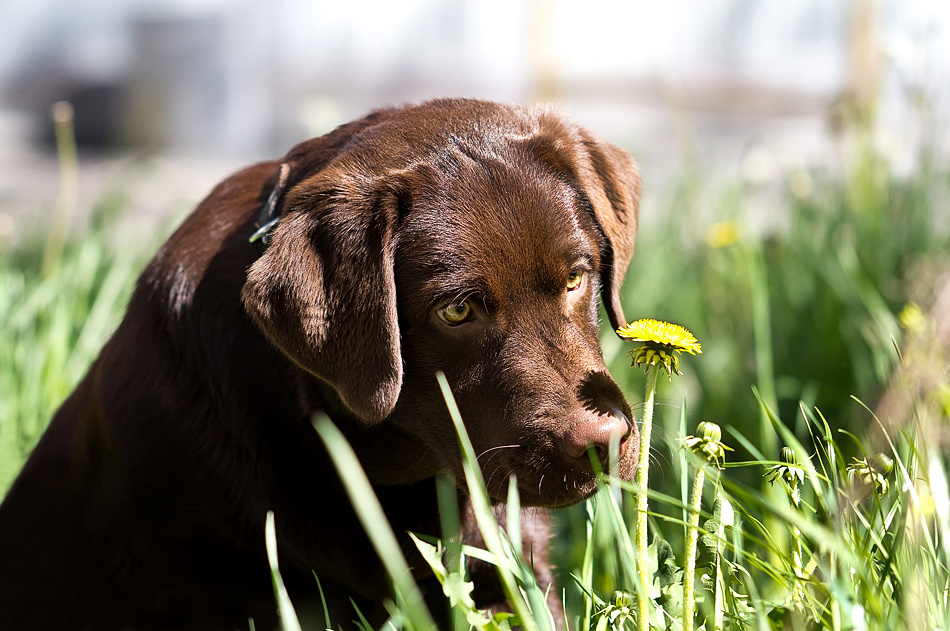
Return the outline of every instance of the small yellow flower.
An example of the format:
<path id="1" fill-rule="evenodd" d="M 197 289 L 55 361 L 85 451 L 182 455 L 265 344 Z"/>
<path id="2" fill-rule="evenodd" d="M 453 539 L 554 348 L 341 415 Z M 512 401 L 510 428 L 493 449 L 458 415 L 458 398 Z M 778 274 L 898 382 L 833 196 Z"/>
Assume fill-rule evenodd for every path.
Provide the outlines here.
<path id="1" fill-rule="evenodd" d="M 678 353 L 687 352 L 694 355 L 702 352 L 700 344 L 688 330 L 681 326 L 652 319 L 641 319 L 617 329 L 618 336 L 644 344 L 629 353 L 633 360 L 633 365 L 646 364 L 646 368 L 657 366 L 664 367 L 671 379 L 672 374 L 682 374 L 679 370 Z"/>
<path id="2" fill-rule="evenodd" d="M 730 220 L 714 223 L 706 229 L 705 240 L 710 247 L 717 248 L 722 248 L 732 244 L 739 240 L 739 228 L 737 222 Z"/>
<path id="3" fill-rule="evenodd" d="M 927 317 L 923 310 L 914 302 L 907 303 L 898 315 L 898 322 L 902 328 L 911 332 L 919 332 L 923 331 L 927 323 Z"/>

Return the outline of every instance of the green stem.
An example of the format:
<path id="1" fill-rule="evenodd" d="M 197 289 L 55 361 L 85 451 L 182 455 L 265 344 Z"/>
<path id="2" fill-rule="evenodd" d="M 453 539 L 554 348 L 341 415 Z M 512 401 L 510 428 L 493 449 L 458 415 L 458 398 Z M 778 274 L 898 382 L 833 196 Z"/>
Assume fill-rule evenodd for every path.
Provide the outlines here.
<path id="1" fill-rule="evenodd" d="M 730 512 L 729 520 L 724 518 L 725 511 L 722 507 L 727 506 L 731 510 L 728 500 L 719 495 L 720 486 L 717 478 L 715 489 L 717 497 L 715 502 L 714 517 L 717 524 L 717 550 L 715 560 L 716 575 L 714 605 L 714 618 L 712 631 L 720 631 L 725 628 L 724 624 L 725 616 L 725 603 L 726 589 L 723 571 L 723 555 L 725 547 L 725 530 L 728 522 L 730 526 L 734 523 Z"/>
<path id="2" fill-rule="evenodd" d="M 802 548 L 801 535 L 797 526 L 792 526 L 792 561 L 794 576 L 794 583 L 795 599 L 797 604 L 803 603 L 804 598 L 804 588 L 803 583 L 804 575 L 802 559 Z"/>
<path id="3" fill-rule="evenodd" d="M 637 497 L 636 552 L 637 569 L 640 585 L 637 591 L 638 607 L 638 630 L 649 631 L 650 604 L 649 589 L 652 582 L 649 572 L 648 559 L 648 536 L 647 527 L 648 499 L 647 495 L 649 471 L 650 447 L 658 367 L 652 366 L 647 369 L 647 380 L 642 424 L 640 430 L 640 442 L 639 457 L 636 480 L 639 490 Z"/>
<path id="4" fill-rule="evenodd" d="M 50 227 L 50 231 L 44 251 L 41 267 L 42 275 L 49 275 L 60 263 L 71 217 L 74 213 L 77 201 L 78 179 L 78 161 L 74 127 L 74 111 L 72 105 L 67 102 L 58 102 L 52 107 L 51 114 L 53 121 L 60 172 L 59 191 L 57 197 L 54 217 Z"/>
<path id="5" fill-rule="evenodd" d="M 791 546 L 791 557 L 793 577 L 793 585 L 786 602 L 800 608 L 804 600 L 804 588 L 803 581 L 806 575 L 803 566 L 803 550 L 800 529 L 796 526 L 791 524 L 790 529 L 792 541 Z M 799 509 L 801 498 L 801 493 L 797 482 L 790 482 L 789 499 L 795 509 Z"/>
<path id="6" fill-rule="evenodd" d="M 793 525 L 792 530 L 793 545 L 792 554 L 793 568 L 797 579 L 803 578 L 802 549 L 801 535 L 798 527 Z M 801 494 L 798 483 L 793 483 L 791 491 L 791 500 L 794 507 L 798 510 L 801 500 Z"/>
<path id="7" fill-rule="evenodd" d="M 683 631 L 691 631 L 693 626 L 695 591 L 695 579 L 696 557 L 698 538 L 698 528 L 705 475 L 705 469 L 701 464 L 695 475 L 688 508 L 686 550 L 686 563 L 683 579 Z"/>

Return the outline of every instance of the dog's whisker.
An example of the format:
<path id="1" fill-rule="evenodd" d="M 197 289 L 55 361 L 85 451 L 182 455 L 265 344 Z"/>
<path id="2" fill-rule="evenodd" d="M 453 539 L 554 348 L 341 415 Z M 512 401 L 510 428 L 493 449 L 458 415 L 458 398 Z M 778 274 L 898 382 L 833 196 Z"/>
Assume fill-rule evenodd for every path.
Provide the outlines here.
<path id="1" fill-rule="evenodd" d="M 487 466 L 495 456 L 501 453 L 500 451 L 496 451 L 483 462 L 481 464 L 482 468 L 487 467 Z"/>
<path id="2" fill-rule="evenodd" d="M 480 453 L 476 458 L 476 460 L 480 459 L 481 457 L 485 455 L 489 452 L 502 449 L 518 448 L 522 446 L 519 444 L 513 444 L 509 445 L 502 445 L 489 448 Z"/>
<path id="3" fill-rule="evenodd" d="M 502 466 L 496 466 L 491 472 L 488 476 L 486 480 L 486 487 L 491 489 L 492 485 L 492 481 L 496 475 L 496 474 L 503 473 Z"/>
<path id="4" fill-rule="evenodd" d="M 519 445 L 506 445 L 502 446 L 499 446 L 487 449 L 475 458 L 478 462 L 480 458 L 490 452 L 492 452 L 490 456 L 482 462 L 480 462 L 482 468 L 484 469 L 496 455 L 500 454 L 502 449 L 509 448 L 516 448 L 521 446 Z"/>
<path id="5" fill-rule="evenodd" d="M 417 455 L 415 466 L 417 470 L 423 470 L 427 469 L 429 465 L 428 460 L 431 457 L 430 454 L 433 454 L 433 448 L 425 446 L 417 451 L 421 452 Z"/>

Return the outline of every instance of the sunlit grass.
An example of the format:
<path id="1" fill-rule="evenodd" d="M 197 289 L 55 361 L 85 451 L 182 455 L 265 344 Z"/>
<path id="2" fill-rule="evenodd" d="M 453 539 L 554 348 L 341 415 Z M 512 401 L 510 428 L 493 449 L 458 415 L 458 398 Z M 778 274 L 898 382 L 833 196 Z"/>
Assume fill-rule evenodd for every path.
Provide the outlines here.
<path id="1" fill-rule="evenodd" d="M 140 247 L 116 247 L 109 223 L 94 222 L 90 231 L 65 243 L 55 258 L 45 257 L 47 269 L 42 271 L 39 263 L 45 249 L 42 240 L 0 253 L 0 318 L 4 331 L 0 338 L 0 495 L 5 492 L 26 457 L 35 445 L 56 409 L 77 384 L 121 318 L 136 277 L 144 264 L 146 254 Z M 108 215 L 108 208 L 100 207 L 99 212 Z"/>
<path id="2" fill-rule="evenodd" d="M 706 426 L 697 430 L 704 438 L 686 441 L 693 451 L 688 467 L 710 475 L 710 494 L 695 493 L 688 504 L 653 490 L 648 493 L 650 506 L 662 505 L 674 511 L 674 517 L 651 511 L 649 551 L 645 566 L 629 540 L 635 521 L 623 518 L 622 498 L 610 490 L 618 485 L 629 503 L 642 492 L 637 484 L 605 480 L 600 493 L 582 505 L 586 536 L 570 543 L 580 551 L 583 562 L 571 568 L 571 580 L 563 589 L 580 597 L 582 605 L 568 608 L 564 623 L 568 629 L 607 631 L 641 626 L 646 629 L 753 629 L 890 629 L 947 628 L 950 618 L 946 595 L 950 579 L 950 501 L 946 470 L 939 453 L 912 431 L 888 439 L 886 453 L 847 461 L 842 447 L 852 441 L 848 434 L 831 428 L 818 411 L 801 409 L 810 440 L 801 442 L 766 408 L 762 408 L 785 446 L 781 461 L 770 461 L 742 436 L 733 433 L 731 439 L 757 455 L 753 460 L 723 463 L 728 439 Z M 552 628 L 543 588 L 532 581 L 529 563 L 521 556 L 516 513 L 509 512 L 507 531 L 499 528 L 486 504 L 486 492 L 457 411 L 453 411 L 466 460 L 465 483 L 485 517 L 478 521 L 489 549 L 464 551 L 495 564 L 517 614 L 514 618 L 491 617 L 466 596 L 471 590 L 462 565 L 448 569 L 442 560 L 447 545 L 416 542 L 444 588 L 446 597 L 471 627 L 498 630 L 515 623 L 524 629 Z M 378 548 L 382 556 L 396 555 L 398 563 L 383 562 L 393 572 L 394 592 L 388 628 L 429 631 L 439 622 L 415 612 L 421 601 L 409 608 L 405 594 L 416 589 L 386 521 L 378 516 L 361 518 L 371 538 L 392 539 L 392 546 Z M 719 465 L 750 470 L 757 477 L 779 486 L 790 502 L 776 505 L 761 489 L 741 484 L 717 473 Z M 340 457 L 337 465 L 344 482 L 365 505 L 373 495 L 354 457 Z M 332 453 L 349 453 L 340 435 L 325 418 L 317 426 Z M 696 535 L 684 556 L 666 540 L 666 535 L 685 526 Z M 646 609 L 634 608 L 634 596 L 643 590 L 641 574 L 646 573 Z M 715 445 L 712 458 L 698 457 L 702 439 Z M 452 394 L 445 388 L 446 403 L 454 410 Z"/>
<path id="3" fill-rule="evenodd" d="M 910 300 L 926 304 L 933 298 L 917 275 L 938 274 L 949 250 L 945 201 L 950 177 L 926 164 L 911 179 L 895 181 L 872 160 L 861 160 L 839 180 L 812 174 L 814 185 L 807 196 L 789 194 L 772 208 L 751 208 L 744 184 L 709 192 L 713 199 L 669 192 L 670 219 L 641 231 L 624 301 L 633 317 L 655 317 L 683 323 L 703 341 L 703 354 L 682 363 L 683 377 L 662 386 L 656 400 L 647 511 L 648 567 L 634 561 L 637 486 L 617 483 L 590 501 L 556 513 L 552 546 L 570 629 L 603 631 L 634 626 L 640 570 L 645 570 L 652 628 L 679 629 L 692 607 L 695 627 L 735 629 L 887 629 L 950 628 L 950 499 L 943 434 L 950 418 L 950 387 L 944 374 L 935 374 L 928 389 L 894 380 L 895 371 L 915 358 L 899 355 L 917 334 L 916 349 L 939 346 L 922 310 L 913 331 L 899 328 L 897 315 Z M 0 465 L 0 493 L 4 492 L 58 406 L 77 384 L 121 317 L 135 279 L 152 247 L 123 244 L 109 218 L 127 206 L 118 194 L 103 200 L 89 231 L 49 248 L 42 234 L 0 254 Z M 479 521 L 491 550 L 461 550 L 451 541 L 419 541 L 420 549 L 456 606 L 455 628 L 503 629 L 519 619 L 523 629 L 546 629 L 555 624 L 519 553 L 517 518 L 502 531 L 484 514 Z M 464 598 L 463 555 L 495 560 L 518 618 L 493 618 Z M 399 561 L 393 556 L 388 566 L 394 575 L 393 626 L 426 630 L 437 623 L 419 602 Z M 705 419 L 722 426 L 722 442 L 730 447 L 721 473 L 681 446 Z M 605 356 L 640 419 L 645 375 L 630 368 L 621 343 L 605 330 Z M 906 387 L 910 404 L 902 418 L 876 418 L 876 400 L 887 386 Z M 755 234 L 744 219 L 754 212 L 781 213 L 791 219 L 785 231 Z M 697 225 L 702 200 L 720 207 L 722 224 Z M 466 487 L 484 510 L 479 472 L 470 461 Z M 343 464 L 346 481 L 360 476 L 352 460 Z M 684 590 L 686 567 L 694 567 L 695 584 Z M 385 531 L 385 521 L 370 517 L 367 529 Z M 290 604 L 282 600 L 284 622 L 292 629 Z M 701 493 L 689 493 L 701 470 Z M 882 456 L 894 463 L 885 474 Z"/>

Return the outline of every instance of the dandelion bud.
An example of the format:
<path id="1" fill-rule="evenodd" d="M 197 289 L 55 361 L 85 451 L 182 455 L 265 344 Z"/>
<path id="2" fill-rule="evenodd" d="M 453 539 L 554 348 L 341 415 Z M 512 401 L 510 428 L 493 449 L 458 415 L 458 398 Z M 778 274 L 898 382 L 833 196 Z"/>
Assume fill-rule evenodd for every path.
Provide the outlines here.
<path id="1" fill-rule="evenodd" d="M 720 442 L 722 434 L 720 426 L 718 424 L 707 421 L 702 421 L 697 427 L 697 433 L 702 434 L 703 439 L 708 442 Z"/>
<path id="2" fill-rule="evenodd" d="M 893 472 L 894 466 L 894 460 L 885 454 L 879 453 L 871 458 L 871 464 L 875 471 L 885 476 L 889 475 Z"/>
<path id="3" fill-rule="evenodd" d="M 618 590 L 613 593 L 612 599 L 614 606 L 620 608 L 627 608 L 633 606 L 633 596 L 629 592 Z"/>
<path id="4" fill-rule="evenodd" d="M 865 486 L 873 486 L 877 493 L 882 496 L 888 492 L 889 486 L 887 478 L 893 471 L 894 465 L 893 459 L 883 453 L 879 453 L 869 459 L 860 460 L 855 458 L 853 463 L 849 465 L 847 469 L 849 477 L 853 481 Z"/>
<path id="5" fill-rule="evenodd" d="M 780 456 L 780 464 L 775 465 L 768 468 L 765 475 L 771 485 L 778 479 L 784 479 L 790 488 L 792 501 L 797 506 L 799 501 L 798 494 L 798 485 L 804 483 L 804 470 L 799 463 L 797 456 L 794 450 L 788 447 L 784 447 L 781 451 Z"/>
<path id="6" fill-rule="evenodd" d="M 695 436 L 687 436 L 684 440 L 685 444 L 695 453 L 720 469 L 724 466 L 725 451 L 733 450 L 721 442 L 722 433 L 719 424 L 703 420 L 697 427 Z"/>
<path id="7" fill-rule="evenodd" d="M 788 447 L 782 448 L 780 457 L 781 461 L 787 465 L 794 466 L 798 466 L 798 460 L 794 450 Z"/>

